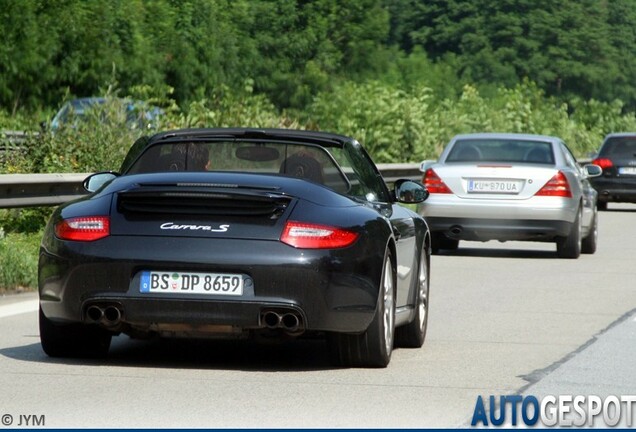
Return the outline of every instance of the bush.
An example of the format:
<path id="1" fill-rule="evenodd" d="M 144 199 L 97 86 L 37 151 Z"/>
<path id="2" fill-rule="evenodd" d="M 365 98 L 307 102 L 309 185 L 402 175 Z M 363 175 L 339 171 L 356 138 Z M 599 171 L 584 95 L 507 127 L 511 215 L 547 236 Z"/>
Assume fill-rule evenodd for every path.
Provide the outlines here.
<path id="1" fill-rule="evenodd" d="M 597 148 L 604 135 L 611 132 L 636 130 L 636 118 L 633 113 L 622 114 L 622 102 L 575 101 L 571 106 L 548 97 L 533 83 L 527 81 L 512 88 L 498 88 L 487 98 L 482 96 L 476 86 L 466 85 L 459 97 L 438 98 L 432 90 L 425 87 L 405 91 L 387 84 L 375 82 L 342 84 L 332 92 L 318 95 L 306 113 L 306 121 L 316 127 L 352 136 L 360 140 L 377 162 L 414 162 L 437 158 L 447 142 L 456 134 L 480 132 L 511 132 L 550 135 L 562 138 L 578 157 L 585 157 Z"/>
<path id="2" fill-rule="evenodd" d="M 0 228 L 0 292 L 22 290 L 37 287 L 37 274 L 38 252 L 40 243 L 42 236 L 42 232 L 25 234 L 11 233 L 5 234 Z"/>
<path id="3" fill-rule="evenodd" d="M 432 99 L 430 88 L 422 88 L 409 92 L 377 82 L 360 83 L 346 83 L 336 88 L 334 92 L 320 94 L 315 99 L 306 116 L 306 122 L 319 129 L 352 136 L 361 142 L 377 163 L 403 162 L 420 160 L 423 155 L 434 153 L 434 149 L 430 147 L 430 137 L 434 132 L 435 125 L 429 121 L 430 103 Z"/>
<path id="4" fill-rule="evenodd" d="M 46 224 L 53 210 L 53 207 L 38 207 L 34 208 L 30 208 L 0 209 L 0 230 L 5 233 L 35 233 L 41 231 Z"/>

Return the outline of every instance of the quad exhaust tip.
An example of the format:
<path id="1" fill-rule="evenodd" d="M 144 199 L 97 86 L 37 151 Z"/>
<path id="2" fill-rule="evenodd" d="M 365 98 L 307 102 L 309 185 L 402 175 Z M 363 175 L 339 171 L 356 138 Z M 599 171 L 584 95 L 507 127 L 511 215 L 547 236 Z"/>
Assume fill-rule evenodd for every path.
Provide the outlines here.
<path id="1" fill-rule="evenodd" d="M 262 313 L 262 321 L 266 328 L 271 329 L 282 329 L 289 333 L 295 333 L 305 331 L 302 327 L 302 318 L 299 313 L 294 311 L 281 313 L 281 312 L 269 310 Z"/>
<path id="2" fill-rule="evenodd" d="M 112 327 L 121 323 L 123 313 L 119 306 L 111 305 L 90 305 L 86 311 L 86 315 L 89 321 L 108 327 Z"/>

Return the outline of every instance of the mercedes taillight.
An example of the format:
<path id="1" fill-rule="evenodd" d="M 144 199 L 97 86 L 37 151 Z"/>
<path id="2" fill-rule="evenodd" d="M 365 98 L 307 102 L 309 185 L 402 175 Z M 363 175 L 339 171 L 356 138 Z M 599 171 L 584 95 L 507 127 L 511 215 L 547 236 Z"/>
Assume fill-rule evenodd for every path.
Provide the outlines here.
<path id="1" fill-rule="evenodd" d="M 453 193 L 432 168 L 426 169 L 423 179 L 423 183 L 429 193 L 434 194 L 432 193 L 443 194 L 448 194 Z"/>
<path id="2" fill-rule="evenodd" d="M 534 195 L 537 196 L 552 196 L 572 198 L 571 188 L 567 179 L 563 172 L 559 171 Z"/>

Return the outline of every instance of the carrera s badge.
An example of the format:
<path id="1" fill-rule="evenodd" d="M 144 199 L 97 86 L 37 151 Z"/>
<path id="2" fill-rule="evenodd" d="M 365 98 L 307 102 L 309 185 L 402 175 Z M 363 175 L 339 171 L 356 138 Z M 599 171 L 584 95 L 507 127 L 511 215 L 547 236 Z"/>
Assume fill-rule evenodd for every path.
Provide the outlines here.
<path id="1" fill-rule="evenodd" d="M 159 227 L 164 230 L 186 230 L 199 231 L 222 232 L 226 232 L 230 225 L 227 224 L 219 225 L 217 229 L 212 226 L 208 225 L 199 225 L 175 224 L 171 222 L 166 222 Z"/>

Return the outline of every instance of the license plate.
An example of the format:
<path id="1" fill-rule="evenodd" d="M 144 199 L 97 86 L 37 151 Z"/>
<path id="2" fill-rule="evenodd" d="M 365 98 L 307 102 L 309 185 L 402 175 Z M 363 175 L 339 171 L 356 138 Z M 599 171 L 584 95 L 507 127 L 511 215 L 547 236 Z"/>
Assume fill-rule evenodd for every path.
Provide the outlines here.
<path id="1" fill-rule="evenodd" d="M 140 293 L 195 294 L 219 295 L 234 296 L 241 296 L 243 293 L 243 275 L 233 274 L 201 273 L 177 272 L 142 271 L 140 281 Z"/>
<path id="2" fill-rule="evenodd" d="M 636 175 L 636 167 L 620 167 L 618 168 L 618 172 L 619 174 L 628 175 Z"/>
<path id="3" fill-rule="evenodd" d="M 514 180 L 469 180 L 467 191 L 470 193 L 490 193 L 513 194 L 518 194 L 521 189 L 522 182 Z"/>

